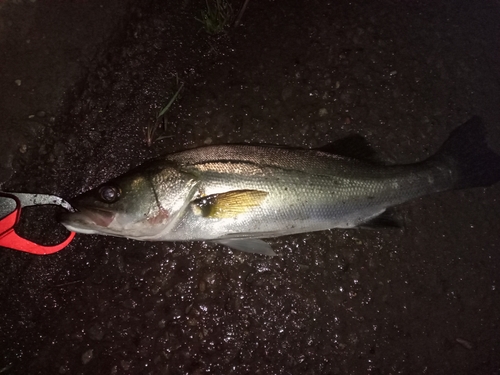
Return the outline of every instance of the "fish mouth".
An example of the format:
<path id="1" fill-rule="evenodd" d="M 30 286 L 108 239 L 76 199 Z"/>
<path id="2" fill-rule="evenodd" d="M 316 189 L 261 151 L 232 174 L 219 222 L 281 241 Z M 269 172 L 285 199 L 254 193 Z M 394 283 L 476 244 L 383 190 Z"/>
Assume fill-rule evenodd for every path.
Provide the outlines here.
<path id="1" fill-rule="evenodd" d="M 81 233 L 96 233 L 101 228 L 108 228 L 115 218 L 116 213 L 98 208 L 77 208 L 75 212 L 65 213 L 60 216 L 60 221 L 68 230 Z"/>

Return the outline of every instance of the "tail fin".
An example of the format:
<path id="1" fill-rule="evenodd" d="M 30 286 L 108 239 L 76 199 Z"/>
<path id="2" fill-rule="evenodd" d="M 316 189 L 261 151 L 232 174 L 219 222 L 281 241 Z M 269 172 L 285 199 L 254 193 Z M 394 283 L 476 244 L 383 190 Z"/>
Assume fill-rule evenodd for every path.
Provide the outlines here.
<path id="1" fill-rule="evenodd" d="M 431 160 L 438 161 L 444 161 L 451 166 L 455 175 L 453 189 L 461 189 L 465 188 L 490 186 L 500 180 L 500 157 L 488 147 L 486 139 L 486 129 L 482 120 L 478 117 L 473 117 L 464 124 L 454 130 L 435 156 L 431 157 Z"/>

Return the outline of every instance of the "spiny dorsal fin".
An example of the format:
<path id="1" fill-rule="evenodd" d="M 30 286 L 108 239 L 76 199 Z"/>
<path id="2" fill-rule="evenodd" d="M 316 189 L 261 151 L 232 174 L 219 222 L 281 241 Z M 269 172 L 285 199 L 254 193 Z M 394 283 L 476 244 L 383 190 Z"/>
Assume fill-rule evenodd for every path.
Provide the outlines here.
<path id="1" fill-rule="evenodd" d="M 215 194 L 196 199 L 191 204 L 196 213 L 203 217 L 212 218 L 225 218 L 234 217 L 249 210 L 254 207 L 259 206 L 268 194 L 267 192 L 256 190 L 236 190 L 223 193 Z"/>

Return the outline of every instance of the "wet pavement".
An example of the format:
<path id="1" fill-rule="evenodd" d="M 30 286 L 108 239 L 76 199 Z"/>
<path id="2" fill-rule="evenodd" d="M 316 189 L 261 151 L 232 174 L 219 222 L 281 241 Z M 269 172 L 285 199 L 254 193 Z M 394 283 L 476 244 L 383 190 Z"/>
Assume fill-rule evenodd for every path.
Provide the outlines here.
<path id="1" fill-rule="evenodd" d="M 13 2 L 0 4 L 0 30 L 9 30 L 0 41 L 7 52 L 2 58 L 7 68 L 0 82 L 2 89 L 2 189 L 56 194 L 69 198 L 94 187 L 155 155 L 208 144 L 259 143 L 315 148 L 353 134 L 361 134 L 387 163 L 411 163 L 433 154 L 453 129 L 475 114 L 486 119 L 491 147 L 500 153 L 500 48 L 499 2 L 383 2 L 250 1 L 241 24 L 216 37 L 206 34 L 197 20 L 205 1 L 150 1 L 126 3 L 73 2 L 71 9 L 53 11 L 47 25 L 39 21 L 52 2 Z M 498 233 L 500 183 L 492 187 L 450 192 L 416 200 L 396 208 L 405 229 L 337 230 L 271 239 L 276 258 L 245 254 L 208 243 L 149 243 L 80 234 L 68 248 L 52 256 L 37 257 L 1 248 L 0 256 L 0 373 L 11 374 L 450 374 L 500 374 L 500 306 L 499 302 L 500 237 Z M 51 243 L 67 234 L 55 219 L 58 210 L 28 209 L 18 232 L 40 242 Z M 182 83 L 182 92 L 167 115 L 165 137 L 148 147 L 144 132 Z M 14 38 L 35 40 L 36 25 L 46 25 L 44 44 L 32 51 L 13 43 Z M 59 31 L 71 29 L 72 38 L 66 45 Z M 243 2 L 233 2 L 235 13 Z"/>

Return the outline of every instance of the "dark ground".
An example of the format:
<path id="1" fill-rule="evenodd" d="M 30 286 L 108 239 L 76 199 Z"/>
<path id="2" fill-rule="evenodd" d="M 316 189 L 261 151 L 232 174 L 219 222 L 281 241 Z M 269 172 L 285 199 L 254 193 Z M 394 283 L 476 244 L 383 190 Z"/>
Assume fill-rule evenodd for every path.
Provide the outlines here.
<path id="1" fill-rule="evenodd" d="M 496 1 L 470 2 L 396 1 L 250 1 L 242 25 L 217 38 L 205 34 L 196 20 L 205 1 L 78 1 L 45 1 L 0 3 L 1 124 L 1 185 L 4 190 L 52 193 L 70 198 L 158 154 L 202 145 L 245 142 L 317 147 L 352 134 L 360 134 L 388 161 L 401 163 L 417 161 L 435 152 L 451 130 L 475 114 L 487 120 L 491 147 L 500 152 L 500 3 Z M 405 230 L 349 231 L 339 230 L 272 239 L 278 258 L 244 254 L 206 243 L 141 243 L 130 240 L 80 235 L 68 248 L 52 256 L 38 257 L 2 248 L 0 255 L 0 374 L 500 374 L 499 232 L 500 183 L 490 188 L 451 192 L 417 200 L 397 208 L 405 223 Z M 53 242 L 66 234 L 53 218 L 54 210 L 29 210 L 18 231 L 33 239 Z M 176 90 L 176 77 L 185 83 L 182 95 L 168 114 L 167 137 L 147 148 L 143 131 Z"/>

